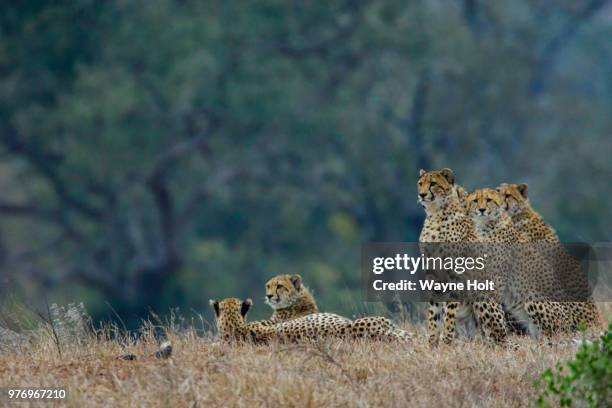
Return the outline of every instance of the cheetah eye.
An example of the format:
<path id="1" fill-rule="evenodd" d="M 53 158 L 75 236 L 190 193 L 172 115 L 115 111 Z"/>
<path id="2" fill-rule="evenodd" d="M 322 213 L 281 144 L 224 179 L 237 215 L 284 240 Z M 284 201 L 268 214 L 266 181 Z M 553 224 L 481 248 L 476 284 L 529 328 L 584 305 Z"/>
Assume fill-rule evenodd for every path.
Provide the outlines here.
<path id="1" fill-rule="evenodd" d="M 284 287 L 280 284 L 278 284 L 277 287 L 277 289 L 280 289 Z"/>
<path id="2" fill-rule="evenodd" d="M 486 200 L 487 202 L 491 202 L 493 200 L 491 198 L 487 198 Z"/>
<path id="3" fill-rule="evenodd" d="M 437 183 L 435 182 L 431 182 L 430 185 L 432 187 L 437 186 Z"/>

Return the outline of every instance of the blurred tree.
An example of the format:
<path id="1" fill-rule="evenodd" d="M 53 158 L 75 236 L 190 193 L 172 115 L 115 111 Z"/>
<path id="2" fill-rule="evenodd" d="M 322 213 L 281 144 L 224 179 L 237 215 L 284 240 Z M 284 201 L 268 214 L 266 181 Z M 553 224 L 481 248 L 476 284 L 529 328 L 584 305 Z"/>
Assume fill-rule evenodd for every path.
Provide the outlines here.
<path id="1" fill-rule="evenodd" d="M 494 2 L 446 0 L 426 1 L 345 0 L 328 2 L 114 1 L 4 3 L 0 19 L 0 186 L 0 267 L 11 285 L 20 285 L 30 299 L 51 289 L 56 296 L 70 298 L 88 295 L 100 314 L 105 299 L 123 316 L 134 317 L 170 306 L 203 308 L 208 297 L 261 295 L 264 280 L 274 273 L 300 272 L 329 309 L 354 311 L 359 303 L 359 244 L 368 241 L 416 241 L 423 216 L 413 189 L 418 169 L 448 166 L 456 170 L 460 182 L 470 188 L 507 181 L 531 182 L 533 202 L 567 239 L 606 239 L 612 210 L 600 196 L 609 196 L 612 86 L 610 71 L 610 11 L 605 0 L 558 2 L 555 8 L 540 0 Z"/>

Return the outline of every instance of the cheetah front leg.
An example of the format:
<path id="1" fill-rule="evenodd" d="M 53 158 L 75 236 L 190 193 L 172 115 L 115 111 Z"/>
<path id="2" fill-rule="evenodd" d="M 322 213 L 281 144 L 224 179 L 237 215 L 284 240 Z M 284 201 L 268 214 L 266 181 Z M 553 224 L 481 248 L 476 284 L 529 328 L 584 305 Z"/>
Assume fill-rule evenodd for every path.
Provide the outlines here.
<path id="1" fill-rule="evenodd" d="M 501 304 L 493 301 L 479 301 L 474 302 L 473 309 L 480 326 L 482 328 L 485 338 L 490 339 L 497 343 L 503 343 L 506 341 L 507 333 L 507 324 L 505 318 L 505 314 Z"/>
<path id="2" fill-rule="evenodd" d="M 447 302 L 444 306 L 444 331 L 442 340 L 446 344 L 451 344 L 455 336 L 456 326 L 456 315 L 458 306 L 458 302 Z"/>
<path id="3" fill-rule="evenodd" d="M 428 330 L 429 342 L 430 346 L 437 346 L 439 339 L 439 329 L 442 318 L 444 312 L 443 303 L 430 301 L 429 303 L 428 316 Z"/>

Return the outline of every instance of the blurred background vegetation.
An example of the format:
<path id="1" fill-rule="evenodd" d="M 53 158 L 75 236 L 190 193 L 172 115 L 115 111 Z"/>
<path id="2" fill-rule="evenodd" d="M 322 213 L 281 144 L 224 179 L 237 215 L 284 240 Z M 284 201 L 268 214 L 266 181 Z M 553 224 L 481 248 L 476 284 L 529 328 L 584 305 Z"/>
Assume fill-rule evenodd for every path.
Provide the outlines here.
<path id="1" fill-rule="evenodd" d="M 563 240 L 610 240 L 612 191 L 612 8 L 607 0 L 516 0 L 500 1 L 468 0 L 216 1 L 162 0 L 122 1 L 72 0 L 3 2 L 0 19 L 0 297 L 18 297 L 30 303 L 84 301 L 94 318 L 112 317 L 111 306 L 126 322 L 173 307 L 208 313 L 207 299 L 237 296 L 255 299 L 254 318 L 270 314 L 263 302 L 265 280 L 277 273 L 300 273 L 327 310 L 351 314 L 360 307 L 360 244 L 370 241 L 417 241 L 424 214 L 416 202 L 415 184 L 419 168 L 453 167 L 459 182 L 470 189 L 504 182 L 528 182 L 533 205 L 556 227 Z"/>

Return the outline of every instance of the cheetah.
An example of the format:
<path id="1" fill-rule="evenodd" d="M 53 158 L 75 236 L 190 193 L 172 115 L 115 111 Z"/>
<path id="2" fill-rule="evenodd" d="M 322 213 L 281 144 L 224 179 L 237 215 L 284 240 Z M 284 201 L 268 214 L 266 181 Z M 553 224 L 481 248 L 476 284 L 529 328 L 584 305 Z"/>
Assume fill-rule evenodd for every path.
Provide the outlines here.
<path id="1" fill-rule="evenodd" d="M 504 198 L 493 189 L 480 189 L 470 194 L 467 199 L 469 216 L 473 219 L 476 233 L 480 242 L 492 244 L 486 246 L 489 257 L 488 263 L 496 269 L 499 284 L 497 291 L 503 303 L 515 319 L 525 324 L 529 334 L 534 337 L 539 337 L 542 333 L 547 336 L 563 331 L 572 331 L 577 329 L 581 318 L 580 313 L 574 313 L 564 303 L 552 301 L 560 296 L 562 289 L 555 278 L 554 270 L 545 257 L 526 241 L 516 229 L 508 213 L 503 210 Z"/>
<path id="2" fill-rule="evenodd" d="M 319 313 L 316 301 L 307 287 L 303 285 L 301 276 L 297 274 L 291 275 L 283 274 L 271 278 L 266 284 L 266 302 L 275 310 L 270 319 L 257 321 L 258 324 L 269 326 L 297 318 L 313 314 Z M 360 318 L 355 320 L 352 325 L 355 337 L 370 337 L 378 335 L 372 329 L 375 327 L 379 330 L 390 333 L 395 333 L 395 328 L 392 322 L 388 318 L 378 316 Z M 402 337 L 401 333 L 398 337 Z"/>
<path id="3" fill-rule="evenodd" d="M 504 317 L 506 321 L 507 325 L 507 329 L 509 334 L 526 335 L 527 331 L 525 327 L 520 324 L 509 312 L 504 306 Z M 468 207 L 467 198 L 469 194 L 465 188 L 459 184 L 455 183 L 456 192 L 460 202 L 466 212 L 468 211 Z M 471 336 L 471 330 L 467 329 L 466 335 Z"/>
<path id="4" fill-rule="evenodd" d="M 513 184 L 503 183 L 495 189 L 504 198 L 503 207 L 510 216 L 516 228 L 522 236 L 531 241 L 559 242 L 559 239 L 554 229 L 543 220 L 543 219 L 531 206 L 528 199 L 528 185 L 523 183 L 521 184 Z"/>
<path id="5" fill-rule="evenodd" d="M 268 326 L 305 316 L 319 312 L 316 302 L 314 298 L 307 287 L 303 285 L 301 276 L 297 274 L 291 275 L 283 274 L 271 278 L 266 284 L 266 302 L 275 310 L 272 316 L 269 320 L 257 321 L 257 323 Z M 376 337 L 380 332 L 387 333 L 392 337 L 396 335 L 399 337 L 405 336 L 401 330 L 397 330 L 391 321 L 385 317 L 377 316 L 359 318 L 353 321 L 352 326 L 355 337 Z M 379 332 L 373 331 L 375 326 Z"/>
<path id="6" fill-rule="evenodd" d="M 273 340 L 278 340 L 284 342 L 298 342 L 304 340 L 312 340 L 322 338 L 334 338 L 347 339 L 366 338 L 374 340 L 391 341 L 406 341 L 410 339 L 409 334 L 402 330 L 396 328 L 390 320 L 383 317 L 369 317 L 353 320 L 331 313 L 320 313 L 312 314 L 271 325 L 262 324 L 258 322 L 247 323 L 246 317 L 253 304 L 250 299 L 242 300 L 235 298 L 228 298 L 220 301 L 210 300 L 210 304 L 214 311 L 217 328 L 221 338 L 227 341 L 248 341 L 258 344 L 266 344 Z"/>
<path id="7" fill-rule="evenodd" d="M 418 202 L 425 208 L 426 216 L 419 239 L 419 243 L 477 243 L 477 238 L 473 223 L 466 213 L 466 209 L 464 199 L 466 191 L 462 188 L 458 190 L 455 183 L 455 175 L 451 169 L 446 168 L 441 170 L 431 171 L 420 170 L 417 186 L 418 192 Z M 479 302 L 460 304 L 456 302 L 430 302 L 428 314 L 428 323 L 429 343 L 433 346 L 437 344 L 440 336 L 440 323 L 443 327 L 442 341 L 450 345 L 455 335 L 456 318 L 467 324 L 475 319 L 487 338 L 499 343 L 505 342 L 507 331 L 503 308 L 500 303 L 491 300 Z"/>
<path id="8" fill-rule="evenodd" d="M 567 300 L 576 300 L 576 302 L 566 302 L 568 307 L 575 309 L 584 315 L 584 323 L 589 327 L 601 327 L 602 323 L 596 306 L 592 299 L 588 281 L 579 262 L 568 253 L 561 243 L 553 227 L 546 223 L 540 215 L 532 208 L 528 198 L 528 185 L 524 183 L 516 184 L 503 183 L 495 189 L 503 197 L 503 208 L 510 216 L 515 227 L 519 232 L 523 240 L 527 242 L 536 242 L 536 248 L 545 255 L 547 260 L 551 263 L 557 276 L 557 280 L 563 285 Z"/>
<path id="9" fill-rule="evenodd" d="M 269 320 L 263 321 L 259 321 L 263 324 L 272 325 L 281 322 L 319 312 L 316 302 L 309 289 L 303 284 L 301 276 L 297 274 L 284 274 L 275 276 L 268 281 L 265 286 L 266 290 L 266 302 L 274 311 Z"/>

